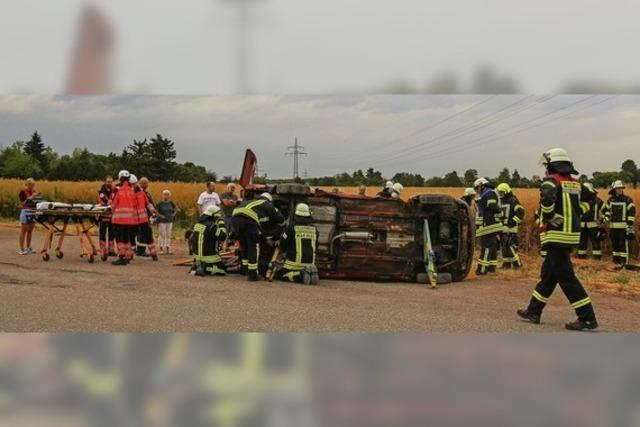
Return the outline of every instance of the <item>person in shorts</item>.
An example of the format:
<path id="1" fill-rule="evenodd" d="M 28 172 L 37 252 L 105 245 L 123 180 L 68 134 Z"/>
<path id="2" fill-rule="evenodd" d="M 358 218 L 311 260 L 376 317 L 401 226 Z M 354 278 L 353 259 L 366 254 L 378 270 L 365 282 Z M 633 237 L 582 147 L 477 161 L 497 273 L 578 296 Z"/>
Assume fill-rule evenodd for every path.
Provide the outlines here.
<path id="1" fill-rule="evenodd" d="M 19 237 L 20 255 L 26 255 L 34 253 L 33 249 L 31 248 L 32 234 L 35 227 L 35 218 L 33 212 L 34 206 L 31 205 L 35 199 L 39 194 L 36 190 L 36 181 L 32 178 L 28 178 L 25 182 L 25 186 L 19 193 L 19 200 L 18 204 L 21 209 L 19 218 L 21 226 Z"/>

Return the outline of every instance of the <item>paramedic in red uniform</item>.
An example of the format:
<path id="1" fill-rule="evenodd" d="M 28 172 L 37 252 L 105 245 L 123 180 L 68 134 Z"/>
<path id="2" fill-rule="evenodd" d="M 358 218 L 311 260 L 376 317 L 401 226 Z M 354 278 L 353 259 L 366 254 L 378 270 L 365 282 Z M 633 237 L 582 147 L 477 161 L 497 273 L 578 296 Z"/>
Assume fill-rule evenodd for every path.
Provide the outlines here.
<path id="1" fill-rule="evenodd" d="M 133 184 L 136 203 L 136 225 L 137 247 L 134 245 L 133 249 L 135 250 L 138 255 L 145 253 L 145 247 L 149 249 L 149 253 L 154 261 L 158 261 L 157 251 L 150 222 L 150 217 L 149 213 L 155 209 L 148 197 L 146 191 L 137 184 L 138 182 L 136 178 L 135 181 L 130 183 Z M 142 251 L 138 251 L 140 247 L 142 247 Z"/>
<path id="2" fill-rule="evenodd" d="M 108 256 L 116 256 L 115 243 L 115 237 L 110 215 L 99 218 L 99 239 L 100 253 L 103 260 L 106 260 Z M 101 206 L 110 206 L 117 190 L 114 184 L 113 179 L 109 174 L 104 178 L 104 183 L 98 192 L 97 203 Z"/>
<path id="3" fill-rule="evenodd" d="M 118 175 L 120 185 L 111 203 L 112 215 L 112 221 L 116 242 L 116 247 L 119 259 L 111 263 L 114 265 L 127 265 L 133 257 L 133 248 L 131 244 L 131 236 L 135 236 L 135 232 L 137 228 L 136 196 L 133 188 L 129 181 L 131 175 L 127 170 L 121 170 Z"/>

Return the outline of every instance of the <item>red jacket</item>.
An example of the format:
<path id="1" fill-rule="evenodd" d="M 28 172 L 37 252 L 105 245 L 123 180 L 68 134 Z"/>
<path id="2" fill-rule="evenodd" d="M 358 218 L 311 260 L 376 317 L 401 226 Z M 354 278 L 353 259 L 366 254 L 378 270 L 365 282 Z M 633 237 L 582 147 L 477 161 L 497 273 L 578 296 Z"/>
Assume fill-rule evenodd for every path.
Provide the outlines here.
<path id="1" fill-rule="evenodd" d="M 133 188 L 129 183 L 125 181 L 121 185 L 114 197 L 111 203 L 112 209 L 112 215 L 111 219 L 113 224 L 120 225 L 138 225 L 138 218 L 136 210 L 137 206 L 136 201 L 136 195 Z"/>
<path id="2" fill-rule="evenodd" d="M 145 191 L 138 189 L 135 190 L 136 206 L 137 224 L 149 224 L 149 216 L 147 212 L 148 207 L 150 204 L 149 200 L 146 195 Z"/>
<path id="3" fill-rule="evenodd" d="M 113 187 L 109 190 L 104 183 L 98 192 L 97 203 L 102 206 L 110 206 L 114 198 L 118 188 Z M 111 222 L 111 216 L 105 216 L 100 218 L 102 222 Z"/>

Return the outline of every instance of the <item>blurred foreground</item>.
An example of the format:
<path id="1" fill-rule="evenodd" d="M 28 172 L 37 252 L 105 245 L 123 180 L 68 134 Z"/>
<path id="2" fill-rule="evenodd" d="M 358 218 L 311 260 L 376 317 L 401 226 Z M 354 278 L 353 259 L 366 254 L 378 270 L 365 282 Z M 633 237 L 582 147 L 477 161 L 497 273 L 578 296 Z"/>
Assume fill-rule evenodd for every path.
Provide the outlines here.
<path id="1" fill-rule="evenodd" d="M 413 426 L 432 425 L 455 426 L 541 426 L 640 426 L 640 408 L 637 397 L 640 388 L 639 343 L 632 335 L 601 335 L 596 342 L 592 335 L 520 336 L 462 335 L 453 336 L 391 335 L 102 335 L 5 335 L 0 338 L 0 388 L 2 395 L 0 426 L 194 426 Z"/>

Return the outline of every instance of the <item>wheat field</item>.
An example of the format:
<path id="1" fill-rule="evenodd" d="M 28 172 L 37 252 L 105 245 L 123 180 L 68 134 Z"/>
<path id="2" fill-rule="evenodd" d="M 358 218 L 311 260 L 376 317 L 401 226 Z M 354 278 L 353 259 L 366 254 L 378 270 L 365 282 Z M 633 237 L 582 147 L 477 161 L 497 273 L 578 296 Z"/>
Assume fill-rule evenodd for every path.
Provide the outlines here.
<path id="1" fill-rule="evenodd" d="M 73 203 L 94 203 L 102 182 L 39 181 L 36 188 L 45 199 Z M 162 191 L 168 188 L 172 193 L 172 199 L 180 211 L 177 217 L 178 222 L 186 225 L 196 217 L 196 200 L 198 196 L 204 189 L 203 183 L 151 182 L 150 191 L 156 200 L 160 200 Z M 526 219 L 521 231 L 522 243 L 525 250 L 537 246 L 537 236 L 533 220 L 533 214 L 537 208 L 539 193 L 537 189 L 514 189 L 514 193 L 520 200 L 526 210 Z M 23 181 L 12 179 L 0 179 L 0 217 L 11 218 L 17 218 L 18 210 L 16 203 L 18 194 L 23 186 Z M 432 194 L 437 193 L 460 197 L 465 189 L 459 188 L 415 187 L 406 187 L 402 195 L 405 200 L 419 194 Z M 640 200 L 640 190 L 627 189 L 627 193 L 636 200 Z M 340 187 L 340 191 L 347 193 L 357 193 L 358 187 Z M 381 189 L 378 187 L 368 187 L 367 196 L 374 196 Z M 218 192 L 225 191 L 225 184 L 219 184 L 215 187 Z M 607 196 L 606 190 L 600 190 L 599 194 L 604 200 Z M 334 187 L 319 187 L 326 191 L 331 191 Z"/>

